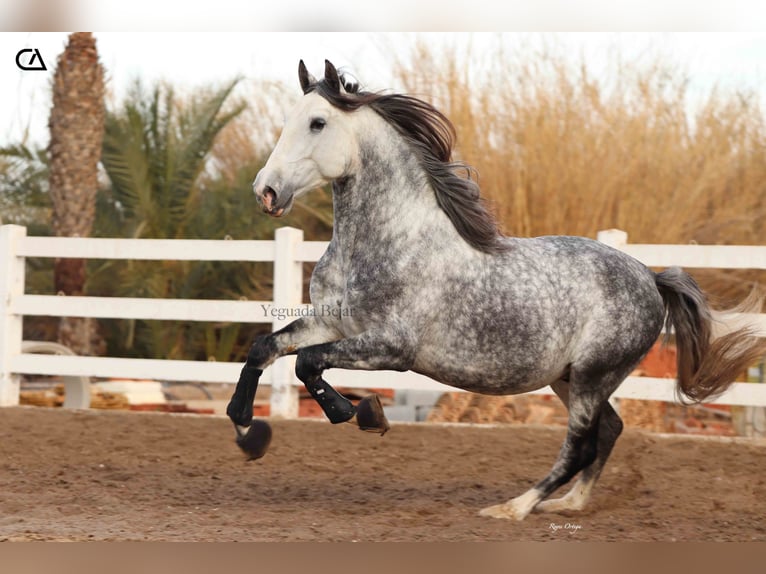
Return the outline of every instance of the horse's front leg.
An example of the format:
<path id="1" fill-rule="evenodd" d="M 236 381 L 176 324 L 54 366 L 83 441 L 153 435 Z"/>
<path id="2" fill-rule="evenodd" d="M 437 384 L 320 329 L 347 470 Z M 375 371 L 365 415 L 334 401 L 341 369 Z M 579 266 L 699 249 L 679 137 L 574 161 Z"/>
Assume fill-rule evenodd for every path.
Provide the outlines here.
<path id="1" fill-rule="evenodd" d="M 377 396 L 373 395 L 364 399 L 355 407 L 327 383 L 321 376 L 324 370 L 330 368 L 338 368 L 364 370 L 389 370 L 406 371 L 412 367 L 415 355 L 415 346 L 404 331 L 395 329 L 369 331 L 357 336 L 336 341 L 305 347 L 297 352 L 296 375 L 304 384 L 311 395 L 322 408 L 329 420 L 334 423 L 349 422 L 358 425 L 361 429 L 382 434 L 388 430 L 388 424 Z"/>
<path id="2" fill-rule="evenodd" d="M 296 320 L 280 330 L 270 334 L 257 337 L 249 351 L 246 362 L 242 370 L 234 392 L 227 407 L 227 414 L 235 426 L 238 436 L 237 443 L 252 458 L 261 458 L 268 447 L 271 435 L 270 427 L 263 420 L 253 425 L 253 404 L 260 377 L 264 370 L 278 358 L 285 355 L 294 354 L 302 347 L 336 339 L 340 336 L 334 331 L 317 322 L 311 317 Z M 249 427 L 246 433 L 239 427 Z"/>

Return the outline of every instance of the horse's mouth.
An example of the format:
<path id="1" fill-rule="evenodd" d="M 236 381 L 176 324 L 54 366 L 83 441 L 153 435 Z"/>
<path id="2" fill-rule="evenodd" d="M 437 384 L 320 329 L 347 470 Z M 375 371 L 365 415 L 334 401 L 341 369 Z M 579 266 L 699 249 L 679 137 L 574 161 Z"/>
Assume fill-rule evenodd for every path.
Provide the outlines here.
<path id="1" fill-rule="evenodd" d="M 283 216 L 285 211 L 283 207 L 275 210 L 268 210 L 264 209 L 264 212 L 273 217 L 274 217 L 278 218 Z"/>
<path id="2" fill-rule="evenodd" d="M 273 217 L 281 217 L 287 214 L 291 210 L 295 196 L 291 195 L 281 206 L 277 203 L 277 197 L 275 192 L 272 188 L 268 187 L 264 191 L 263 196 L 260 198 L 263 212 Z"/>
<path id="3" fill-rule="evenodd" d="M 294 199 L 293 199 L 292 195 L 287 202 L 287 203 L 280 207 L 276 206 L 272 206 L 271 208 L 267 208 L 264 204 L 263 209 L 264 213 L 277 218 L 281 217 L 289 213 L 292 207 Z"/>

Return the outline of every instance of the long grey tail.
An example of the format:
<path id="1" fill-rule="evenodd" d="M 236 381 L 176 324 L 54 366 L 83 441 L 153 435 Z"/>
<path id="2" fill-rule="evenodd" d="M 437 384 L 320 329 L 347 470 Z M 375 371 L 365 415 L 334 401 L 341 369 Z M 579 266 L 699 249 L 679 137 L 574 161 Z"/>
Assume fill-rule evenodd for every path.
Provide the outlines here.
<path id="1" fill-rule="evenodd" d="M 717 338 L 712 338 L 712 313 L 704 294 L 694 279 L 679 267 L 673 267 L 656 274 L 655 281 L 666 308 L 666 340 L 674 328 L 677 351 L 677 390 L 692 403 L 699 403 L 723 393 L 738 376 L 766 354 L 766 340 L 756 336 L 753 328 L 745 327 Z"/>

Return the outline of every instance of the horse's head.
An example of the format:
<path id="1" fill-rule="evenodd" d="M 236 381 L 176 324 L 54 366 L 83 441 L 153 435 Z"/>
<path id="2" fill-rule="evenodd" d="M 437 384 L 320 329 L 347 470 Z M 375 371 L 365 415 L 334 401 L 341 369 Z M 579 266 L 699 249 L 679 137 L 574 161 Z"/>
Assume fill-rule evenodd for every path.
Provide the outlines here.
<path id="1" fill-rule="evenodd" d="M 288 214 L 295 198 L 309 191 L 347 175 L 355 157 L 356 138 L 347 114 L 319 94 L 316 90 L 329 91 L 342 98 L 348 92 L 336 69 L 330 62 L 326 61 L 324 79 L 318 82 L 307 70 L 302 60 L 299 65 L 299 77 L 304 96 L 289 114 L 277 144 L 266 164 L 259 172 L 253 184 L 254 192 L 264 211 L 270 215 L 278 217 Z"/>

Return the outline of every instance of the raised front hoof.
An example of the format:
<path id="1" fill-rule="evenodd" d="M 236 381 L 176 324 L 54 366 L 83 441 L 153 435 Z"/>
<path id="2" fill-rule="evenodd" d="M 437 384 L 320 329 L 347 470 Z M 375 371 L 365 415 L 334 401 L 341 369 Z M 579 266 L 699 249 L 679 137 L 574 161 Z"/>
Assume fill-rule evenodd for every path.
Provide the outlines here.
<path id="1" fill-rule="evenodd" d="M 241 450 L 246 454 L 249 460 L 254 460 L 263 457 L 266 453 L 270 444 L 272 436 L 272 429 L 266 421 L 255 419 L 249 427 L 246 432 L 242 432 L 239 428 L 235 426 L 238 435 L 236 441 Z"/>
<path id="2" fill-rule="evenodd" d="M 383 436 L 389 430 L 390 426 L 385 415 L 382 405 L 378 396 L 374 394 L 361 399 L 357 405 L 355 418 L 359 428 L 364 431 L 378 433 Z"/>

